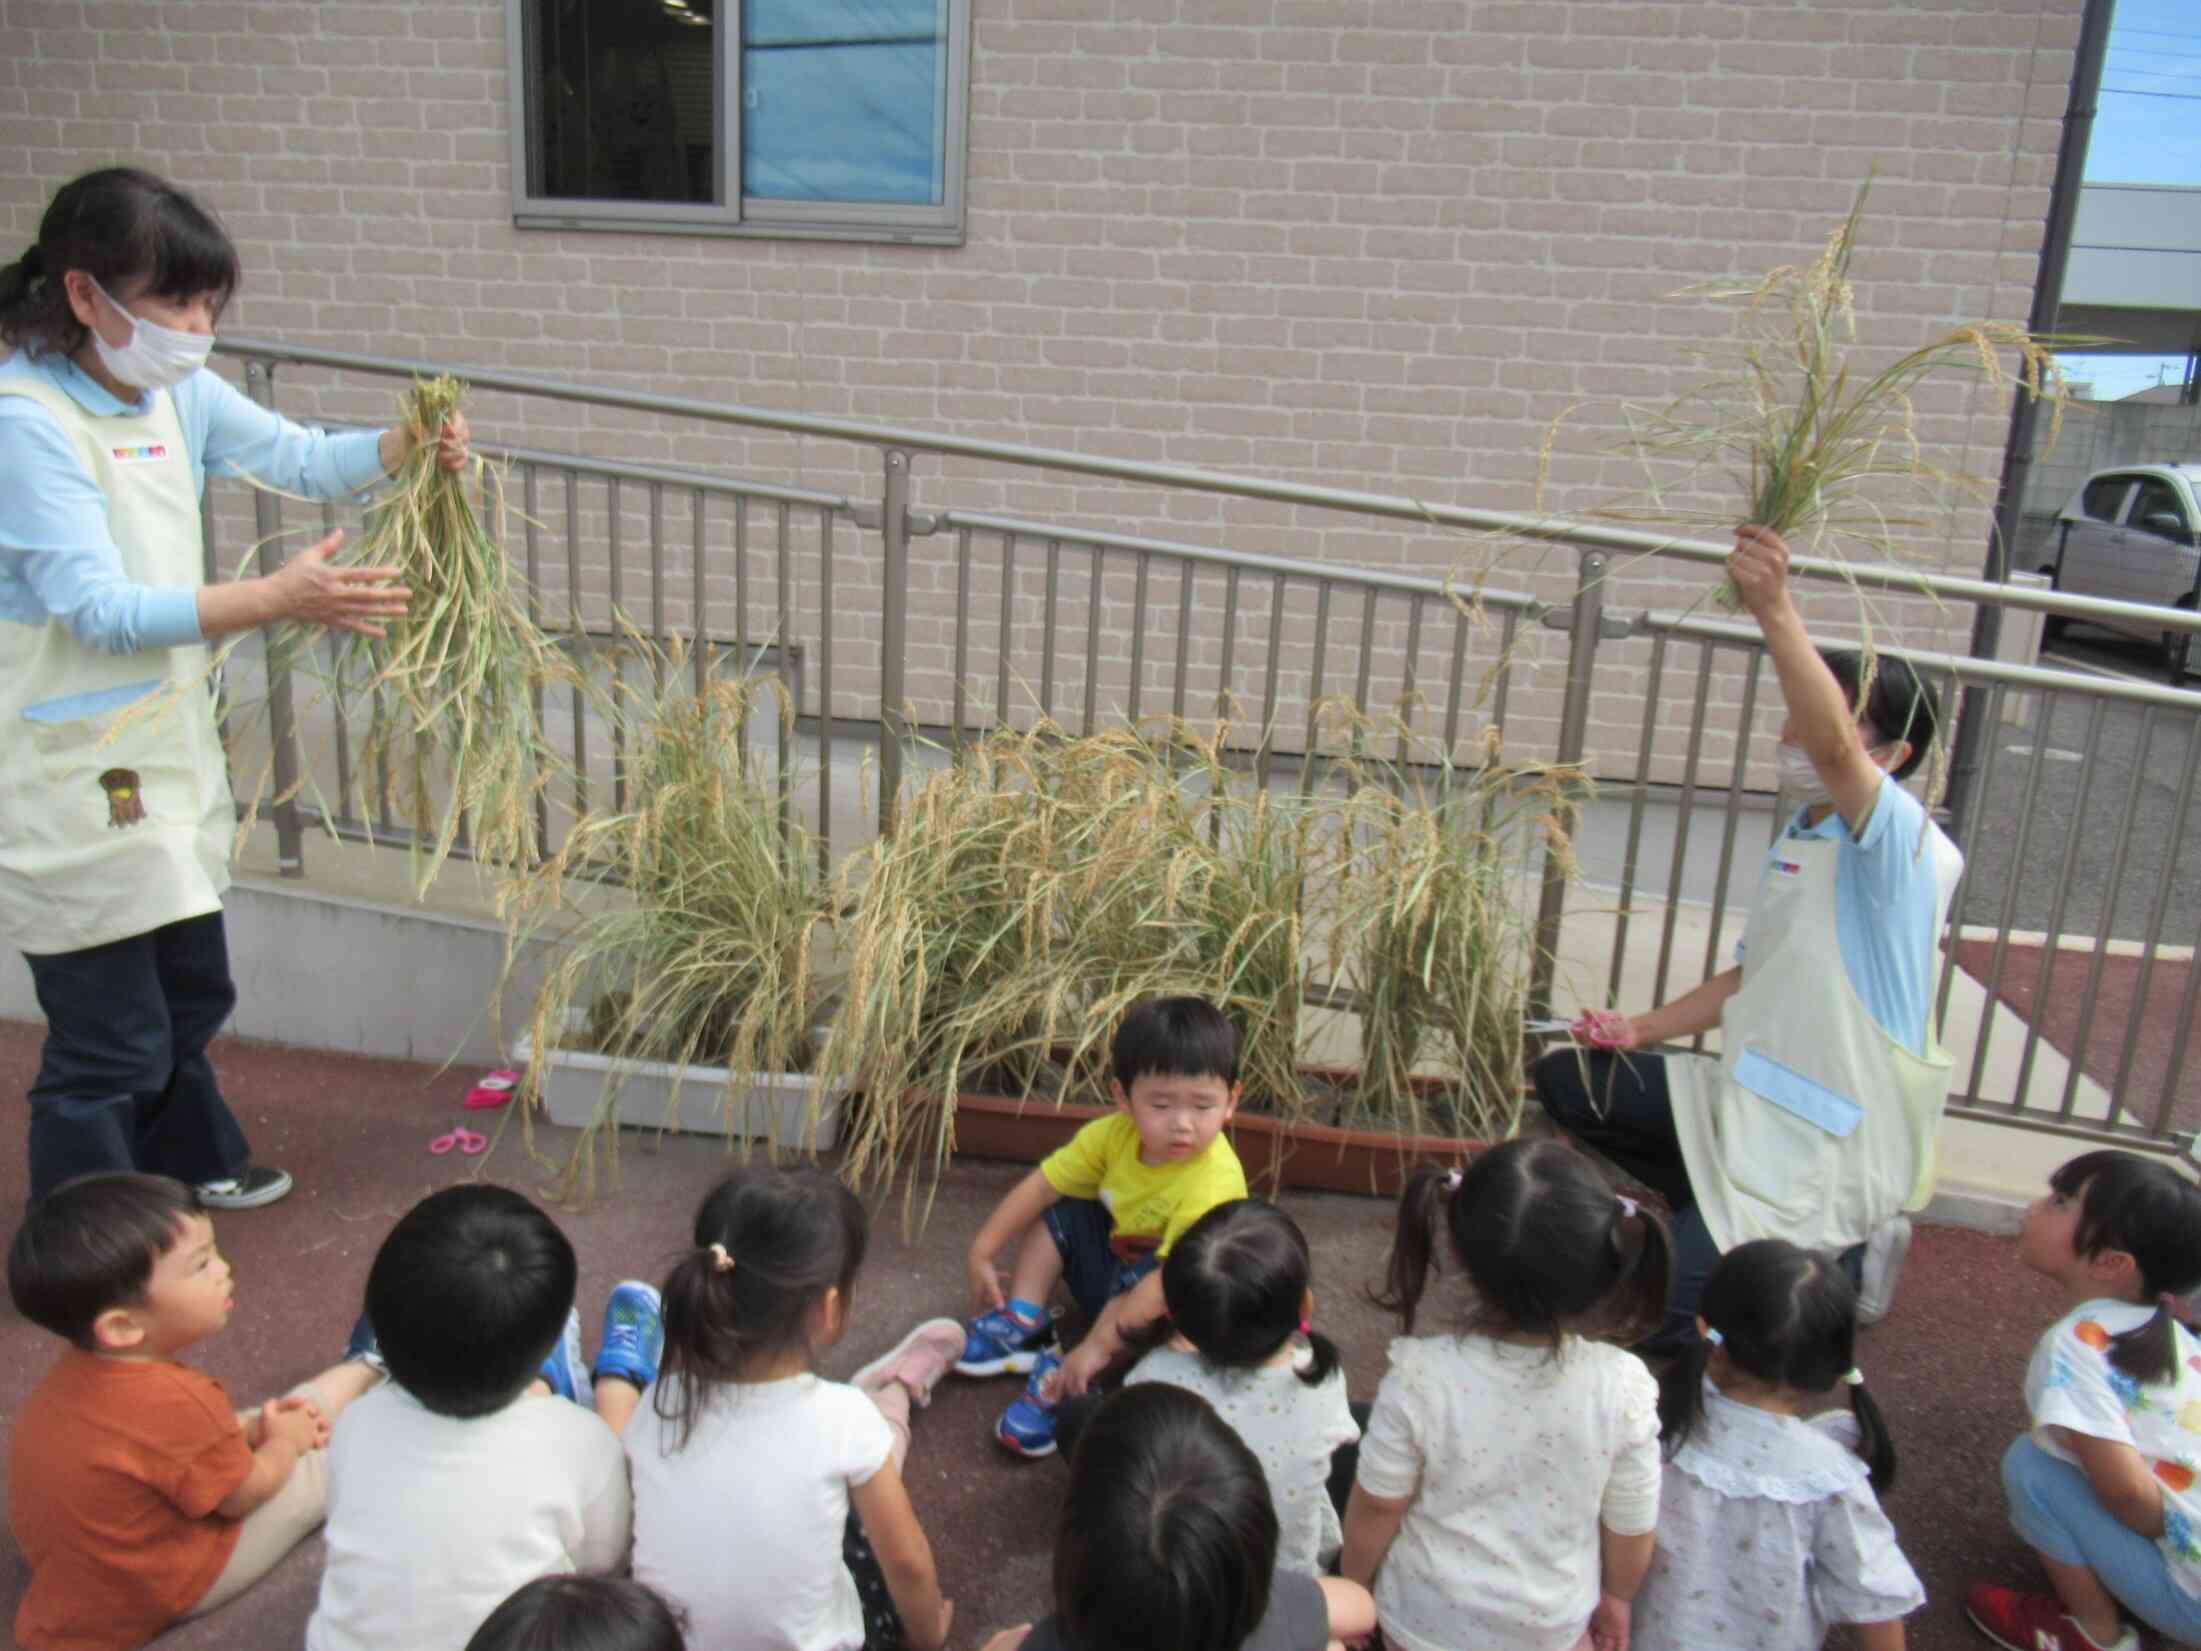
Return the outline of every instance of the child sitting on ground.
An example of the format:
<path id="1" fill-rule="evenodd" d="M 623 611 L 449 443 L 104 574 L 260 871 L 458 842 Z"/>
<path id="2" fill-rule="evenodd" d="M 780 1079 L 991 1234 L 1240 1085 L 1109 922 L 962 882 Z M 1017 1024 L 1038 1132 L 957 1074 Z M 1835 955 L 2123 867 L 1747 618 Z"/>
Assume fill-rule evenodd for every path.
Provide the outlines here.
<path id="1" fill-rule="evenodd" d="M 1166 1309 L 1157 1267 L 1191 1224 L 1217 1204 L 1247 1196 L 1240 1161 L 1222 1134 L 1239 1100 L 1237 1030 L 1217 1009 L 1196 997 L 1144 1001 L 1125 1015 L 1112 1048 L 1114 1114 L 1088 1124 L 1012 1189 L 972 1241 L 967 1265 L 976 1309 L 956 1371 L 969 1377 L 1028 1371 L 1026 1390 L 999 1419 L 995 1435 L 1011 1452 L 1035 1458 L 1055 1451 L 1056 1401 L 1080 1393 L 1127 1347 L 1127 1337 L 1157 1320 Z M 1065 1282 L 1089 1326 L 1084 1341 L 1065 1360 L 1056 1347 L 1047 1302 L 1057 1280 Z M 994 1262 L 1012 1240 L 1017 1246 L 1006 1295 Z"/>
<path id="2" fill-rule="evenodd" d="M 845 1385 L 818 1378 L 813 1364 L 847 1329 L 869 1227 L 862 1206 L 846 1187 L 824 1170 L 759 1167 L 738 1170 L 708 1195 L 695 1218 L 692 1248 L 666 1278 L 663 1375 L 625 1436 L 635 1496 L 634 1575 L 684 1610 L 694 1651 L 936 1651 L 946 1642 L 953 1606 L 940 1595 L 932 1554 L 902 1481 L 911 1403 L 924 1404 L 962 1344 L 954 1320 L 928 1320 Z"/>
<path id="3" fill-rule="evenodd" d="M 2027 1651 L 2052 1642 L 2068 1651 L 2137 1651 L 2139 1637 L 2121 1618 L 2130 1614 L 2178 1645 L 2201 1645 L 2201 1494 L 2194 1483 L 2201 1458 L 2201 1342 L 2177 1319 L 2178 1298 L 2201 1286 L 2201 1192 L 2165 1161 L 2107 1149 L 2072 1158 L 2050 1178 L 2049 1195 L 2029 1206 L 2020 1233 L 2017 1256 L 2024 1265 L 2060 1285 L 2070 1309 L 2037 1342 L 2023 1384 L 2032 1428 L 2009 1447 L 2001 1466 L 2012 1522 L 2046 1570 L 2054 1597 L 1981 1583 L 1970 1590 L 1966 1607 L 1973 1623 L 1998 1644 Z"/>
<path id="4" fill-rule="evenodd" d="M 1054 1615 L 994 1636 L 985 1651 L 1123 1651 L 1136 1646 L 1188 1651 L 1313 1651 L 1366 1637 L 1376 1624 L 1373 1600 L 1355 1583 L 1286 1570 L 1277 1565 L 1277 1510 L 1257 1457 L 1201 1396 L 1167 1382 L 1131 1386 L 1102 1403 L 1074 1449 L 1053 1560 Z"/>
<path id="5" fill-rule="evenodd" d="M 1184 1233 L 1161 1270 L 1174 1339 L 1143 1358 L 1126 1376 L 1125 1385 L 1162 1381 L 1200 1394 L 1248 1445 L 1262 1464 L 1279 1519 L 1278 1569 L 1318 1575 L 1335 1561 L 1343 1535 L 1329 1488 L 1335 1452 L 1359 1439 L 1335 1345 L 1309 1326 L 1314 1304 L 1308 1243 L 1296 1223 L 1280 1209 L 1258 1200 L 1242 1199 L 1214 1207 Z"/>
<path id="6" fill-rule="evenodd" d="M 17 1643 L 31 1650 L 118 1651 L 141 1645 L 177 1620 L 210 1612 L 251 1586 L 322 1520 L 327 1491 L 325 1442 L 330 1420 L 380 1377 L 365 1363 L 340 1363 L 287 1396 L 240 1415 L 217 1381 L 177 1361 L 176 1355 L 225 1326 L 233 1308 L 233 1278 L 194 1192 L 177 1180 L 132 1173 L 101 1173 L 65 1182 L 32 1205 L 9 1253 L 8 1281 L 17 1310 L 70 1344 L 15 1418 L 10 1458 L 8 1515 L 31 1575 L 14 1623 Z"/>
<path id="7" fill-rule="evenodd" d="M 581 1362 L 574 1250 L 553 1220 L 517 1191 L 471 1182 L 432 1193 L 398 1221 L 374 1257 L 355 1345 L 386 1363 L 392 1381 L 349 1409 L 332 1435 L 326 1570 L 305 1640 L 310 1651 L 454 1651 L 517 1586 L 549 1573 L 615 1571 L 628 1553 L 632 1506 L 616 1428 L 654 1377 L 660 1334 L 655 1290 L 630 1280 L 612 1291 L 594 1380 Z"/>
<path id="8" fill-rule="evenodd" d="M 483 1621 L 464 1651 L 687 1651 L 678 1614 L 654 1591 L 627 1579 L 556 1575 L 539 1578 L 521 1587 Z"/>
<path id="9" fill-rule="evenodd" d="M 1782 1240 L 1766 1239 L 1742 1244 L 1718 1261 L 1700 1297 L 1699 1340 L 1664 1373 L 1660 1407 L 1666 1455 L 1654 1557 L 1633 1609 L 1632 1651 L 1692 1651 L 1747 1646 L 1756 1651 L 1819 1651 L 1833 1623 L 1850 1623 L 1860 1651 L 1903 1651 L 1904 1617 L 1924 1603 L 1924 1594 L 1877 1499 L 1896 1474 L 1893 1443 L 1854 1363 L 1857 1295 L 1840 1263 Z M 1851 1409 L 1804 1418 L 1838 1382 L 1847 1385 Z"/>
<path id="10" fill-rule="evenodd" d="M 1580 1651 L 1627 1642 L 1630 1605 L 1651 1557 L 1660 1486 L 1656 1382 L 1626 1346 L 1662 1322 L 1673 1253 L 1663 1224 L 1612 1189 L 1585 1157 L 1555 1140 L 1513 1140 L 1482 1153 L 1467 1173 L 1420 1170 L 1403 1190 L 1383 1305 L 1398 1310 L 1407 1335 L 1396 1341 L 1364 1435 L 1344 1527 L 1343 1575 L 1373 1585 L 1382 1631 L 1393 1651 L 1443 1651 L 1462 1645 L 1503 1645 L 1511 1651 Z M 1441 1242 L 1472 1288 L 1472 1305 L 1459 1333 L 1413 1338 L 1414 1319 Z"/>

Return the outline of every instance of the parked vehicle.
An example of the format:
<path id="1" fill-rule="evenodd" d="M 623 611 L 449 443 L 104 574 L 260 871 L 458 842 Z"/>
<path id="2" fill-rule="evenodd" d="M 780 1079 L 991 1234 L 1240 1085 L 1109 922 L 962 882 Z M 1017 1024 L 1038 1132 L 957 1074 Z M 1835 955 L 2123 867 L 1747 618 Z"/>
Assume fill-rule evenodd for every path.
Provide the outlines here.
<path id="1" fill-rule="evenodd" d="M 2059 591 L 2131 602 L 2193 609 L 2201 589 L 2201 549 L 2197 549 L 2197 527 L 2201 527 L 2201 461 L 2164 465 L 2133 465 L 2090 474 L 2061 512 L 2055 560 L 2040 567 Z M 2159 629 L 2142 622 L 2084 621 L 2160 643 L 2174 681 L 2201 672 L 2201 634 Z M 2050 616 L 2043 633 L 2051 638 L 2072 621 Z"/>

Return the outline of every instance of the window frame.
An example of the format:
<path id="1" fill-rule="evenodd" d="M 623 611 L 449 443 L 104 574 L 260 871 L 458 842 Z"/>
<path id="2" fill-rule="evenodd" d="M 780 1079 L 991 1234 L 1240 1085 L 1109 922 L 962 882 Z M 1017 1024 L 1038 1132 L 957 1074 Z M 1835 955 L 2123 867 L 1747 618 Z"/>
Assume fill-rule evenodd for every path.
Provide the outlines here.
<path id="1" fill-rule="evenodd" d="M 968 168 L 972 0 L 943 0 L 947 16 L 944 60 L 942 202 L 938 205 L 796 201 L 741 197 L 740 77 L 742 62 L 742 0 L 718 0 L 714 94 L 718 203 L 572 199 L 533 194 L 531 173 L 538 123 L 534 86 L 538 44 L 532 26 L 533 0 L 505 0 L 513 225 L 517 228 L 958 246 L 965 242 L 965 182 Z"/>

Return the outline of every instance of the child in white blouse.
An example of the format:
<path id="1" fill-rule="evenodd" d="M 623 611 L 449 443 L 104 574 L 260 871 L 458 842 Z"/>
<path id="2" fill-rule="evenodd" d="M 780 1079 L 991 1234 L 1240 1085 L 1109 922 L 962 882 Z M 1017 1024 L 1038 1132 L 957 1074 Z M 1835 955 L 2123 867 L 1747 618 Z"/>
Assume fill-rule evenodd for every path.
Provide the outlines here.
<path id="1" fill-rule="evenodd" d="M 1925 1602 L 1923 1591 L 1875 1497 L 1893 1484 L 1896 1457 L 1886 1427 L 1854 1364 L 1856 1292 L 1839 1264 L 1784 1241 L 1768 1238 L 1738 1246 L 1717 1263 L 1700 1298 L 1699 1341 L 1666 1372 L 1660 1406 L 1667 1455 L 1654 1557 L 1633 1612 L 1633 1651 L 1818 1651 L 1833 1623 L 1853 1624 L 1860 1651 L 1903 1651 L 1903 1617 Z M 1851 1409 L 1804 1418 L 1838 1382 L 1847 1384 Z"/>
<path id="2" fill-rule="evenodd" d="M 1162 1381 L 1201 1394 L 1242 1438 L 1261 1462 L 1280 1521 L 1276 1567 L 1318 1576 L 1336 1559 L 1343 1533 L 1329 1491 L 1334 1451 L 1359 1439 L 1335 1345 L 1310 1327 L 1314 1302 L 1308 1241 L 1290 1216 L 1264 1201 L 1242 1199 L 1215 1206 L 1184 1232 L 1163 1266 L 1163 1290 L 1174 1335 L 1170 1343 L 1149 1353 L 1127 1376 L 1126 1385 Z"/>
<path id="3" fill-rule="evenodd" d="M 1651 1556 L 1660 1485 L 1656 1383 L 1641 1361 L 1619 1344 L 1651 1332 L 1664 1316 L 1673 1252 L 1663 1224 L 1614 1192 L 1588 1160 L 1558 1140 L 1515 1140 L 1487 1150 L 1465 1174 L 1419 1171 L 1403 1192 L 1383 1304 L 1398 1311 L 1408 1335 L 1397 1340 L 1364 1437 L 1344 1526 L 1343 1575 L 1373 1585 L 1380 1626 L 1396 1651 L 1442 1651 L 1464 1644 L 1512 1651 L 1573 1651 L 1626 1646 L 1631 1604 Z M 1472 1307 L 1460 1332 L 1415 1338 L 1410 1332 L 1441 1243 L 1471 1285 Z"/>

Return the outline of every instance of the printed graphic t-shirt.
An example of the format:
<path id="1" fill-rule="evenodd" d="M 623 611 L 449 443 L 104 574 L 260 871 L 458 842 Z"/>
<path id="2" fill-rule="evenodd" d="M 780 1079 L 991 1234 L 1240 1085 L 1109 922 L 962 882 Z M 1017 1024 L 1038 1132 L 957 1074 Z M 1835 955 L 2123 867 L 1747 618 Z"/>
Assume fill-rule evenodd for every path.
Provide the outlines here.
<path id="1" fill-rule="evenodd" d="M 1197 1156 L 1156 1166 L 1141 1163 L 1138 1130 L 1130 1117 L 1120 1111 L 1084 1125 L 1071 1141 L 1045 1159 L 1039 1168 L 1050 1186 L 1064 1198 L 1096 1199 L 1110 1212 L 1116 1238 L 1166 1254 L 1183 1231 L 1214 1206 L 1248 1196 L 1243 1170 L 1226 1137 L 1220 1134 Z"/>
<path id="2" fill-rule="evenodd" d="M 2055 1458 L 2079 1467 L 2076 1456 L 2048 1430 L 2055 1428 L 2125 1444 L 2137 1450 L 2163 1489 L 2164 1531 L 2156 1541 L 2172 1579 L 2188 1595 L 2201 1596 L 2201 1495 L 2196 1495 L 2196 1478 L 2201 1475 L 2201 1345 L 2182 1325 L 2175 1328 L 2176 1374 L 2169 1383 L 2140 1382 L 2116 1368 L 2108 1358 L 2110 1338 L 2146 1323 L 2154 1309 L 2111 1298 L 2084 1302 L 2050 1328 L 2037 1343 L 2027 1370 L 2024 1390 L 2036 1444 Z"/>

